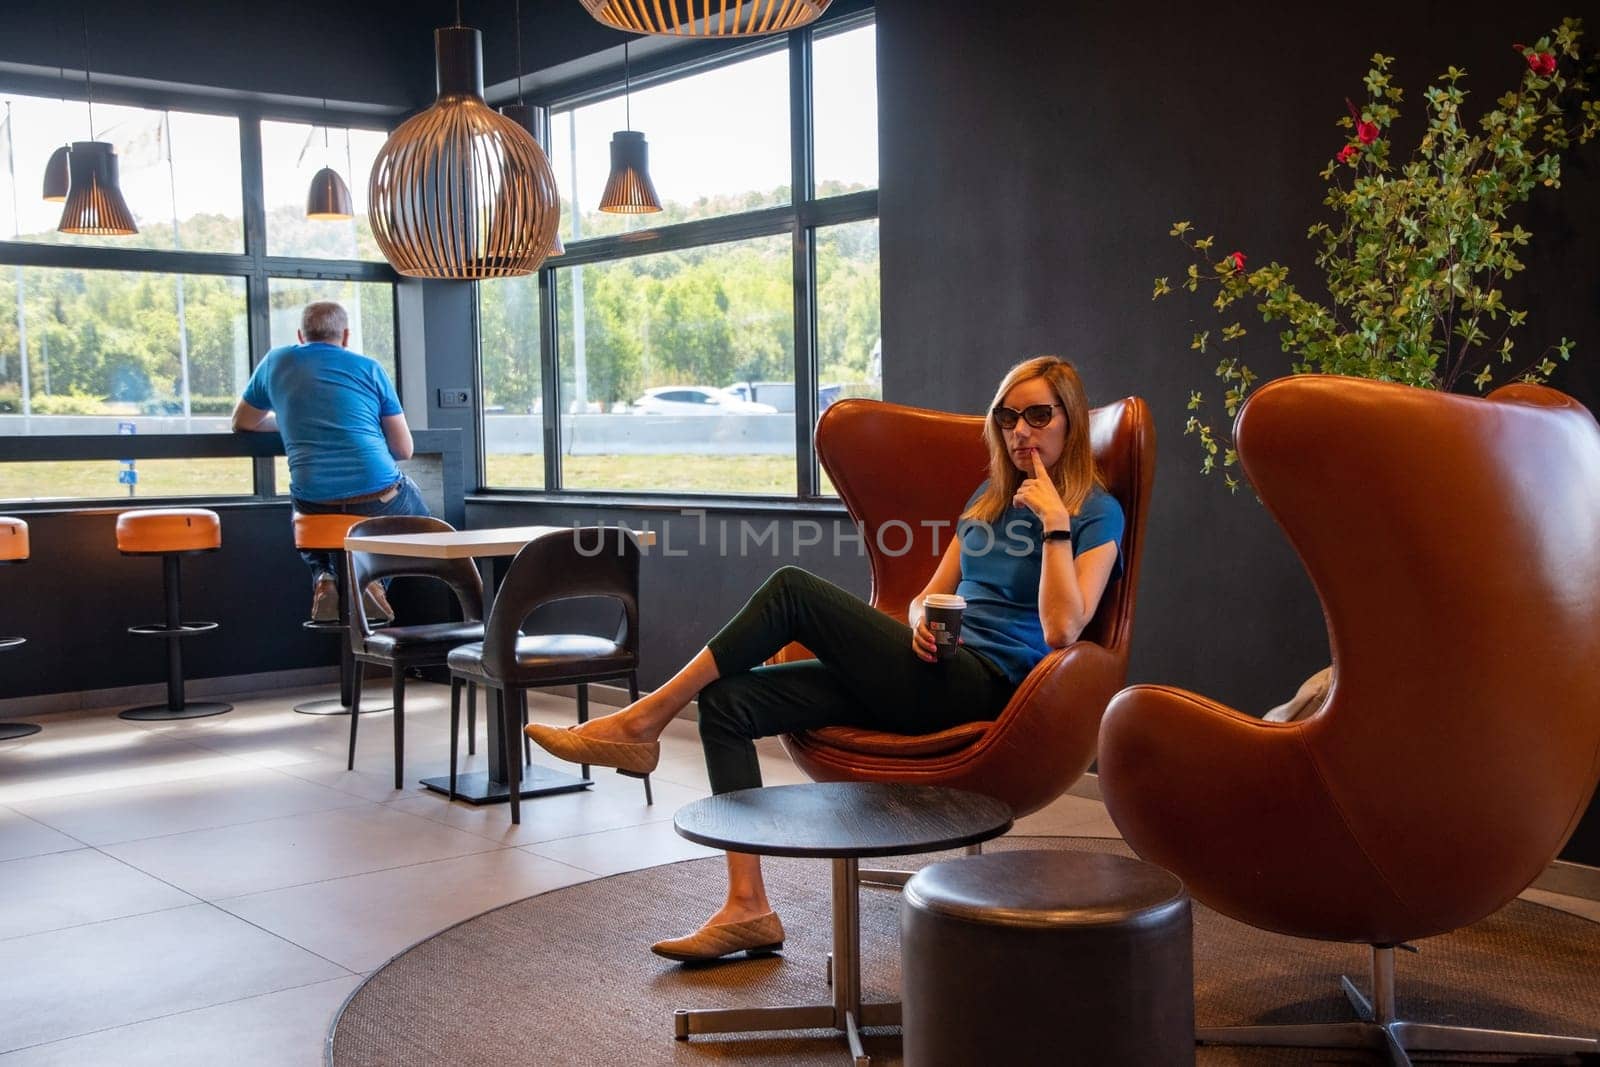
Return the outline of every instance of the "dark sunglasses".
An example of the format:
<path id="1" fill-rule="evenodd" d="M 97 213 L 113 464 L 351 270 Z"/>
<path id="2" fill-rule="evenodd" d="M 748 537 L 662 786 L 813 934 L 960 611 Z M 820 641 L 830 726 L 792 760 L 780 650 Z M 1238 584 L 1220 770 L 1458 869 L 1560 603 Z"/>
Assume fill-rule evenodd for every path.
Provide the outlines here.
<path id="1" fill-rule="evenodd" d="M 1054 408 L 1065 408 L 1060 404 L 1038 404 L 1028 406 L 1020 411 L 1004 406 L 997 406 L 992 410 L 991 414 L 998 426 L 1005 430 L 1014 429 L 1019 419 L 1023 419 L 1033 428 L 1044 428 L 1052 421 Z"/>

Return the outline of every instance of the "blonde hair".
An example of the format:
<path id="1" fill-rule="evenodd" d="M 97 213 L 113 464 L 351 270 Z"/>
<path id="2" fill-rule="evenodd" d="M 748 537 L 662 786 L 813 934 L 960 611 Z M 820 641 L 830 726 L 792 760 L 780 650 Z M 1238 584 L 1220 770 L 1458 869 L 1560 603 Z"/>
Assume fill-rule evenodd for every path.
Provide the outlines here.
<path id="1" fill-rule="evenodd" d="M 986 490 L 960 518 L 994 523 L 1005 513 L 1025 476 L 1011 461 L 1002 431 L 990 413 L 1018 383 L 1041 378 L 1052 388 L 1069 421 L 1062 453 L 1048 473 L 1069 512 L 1076 515 L 1094 487 L 1105 484 L 1095 465 L 1089 433 L 1089 405 L 1080 379 L 1072 363 L 1053 355 L 1042 355 L 1017 363 L 1004 376 L 984 420 L 983 434 L 989 453 L 989 475 Z"/>

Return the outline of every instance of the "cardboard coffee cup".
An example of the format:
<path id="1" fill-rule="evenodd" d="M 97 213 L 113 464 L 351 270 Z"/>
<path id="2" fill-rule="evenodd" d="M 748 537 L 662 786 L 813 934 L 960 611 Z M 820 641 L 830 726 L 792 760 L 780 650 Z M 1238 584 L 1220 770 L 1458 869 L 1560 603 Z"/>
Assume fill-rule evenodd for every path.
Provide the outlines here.
<path id="1" fill-rule="evenodd" d="M 948 659 L 957 655 L 962 618 L 966 603 L 962 596 L 951 594 L 930 594 L 924 598 L 924 619 L 935 640 L 936 652 L 939 659 Z"/>

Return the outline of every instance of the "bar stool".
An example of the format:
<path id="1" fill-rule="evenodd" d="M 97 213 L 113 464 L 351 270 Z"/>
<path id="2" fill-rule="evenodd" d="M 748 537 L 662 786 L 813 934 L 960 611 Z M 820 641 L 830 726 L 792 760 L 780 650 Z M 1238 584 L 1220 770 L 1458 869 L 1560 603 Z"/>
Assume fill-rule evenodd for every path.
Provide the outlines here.
<path id="1" fill-rule="evenodd" d="M 167 702 L 163 705 L 150 705 L 131 708 L 119 713 L 122 719 L 153 721 L 196 718 L 217 715 L 232 710 L 232 704 L 217 702 L 185 702 L 181 649 L 182 638 L 216 630 L 218 622 L 184 622 L 181 616 L 180 556 L 217 551 L 221 546 L 220 519 L 215 512 L 202 508 L 134 509 L 119 514 L 116 526 L 117 549 L 124 555 L 135 556 L 159 555 L 163 558 L 164 623 L 129 626 L 128 632 L 135 635 L 161 637 L 167 641 Z"/>
<path id="2" fill-rule="evenodd" d="M 349 606 L 345 594 L 344 540 L 351 526 L 364 520 L 366 516 L 341 513 L 327 514 L 305 514 L 297 512 L 293 515 L 294 542 L 297 550 L 329 552 L 334 556 L 334 578 L 338 591 L 339 616 L 336 621 L 305 620 L 301 627 L 315 632 L 338 633 L 342 637 L 339 670 L 340 688 L 338 697 L 313 700 L 294 705 L 293 711 L 311 715 L 340 715 L 349 714 L 353 700 L 353 679 L 356 668 L 351 650 L 349 631 Z M 392 710 L 391 705 L 374 703 L 361 708 L 362 715 Z"/>
<path id="3" fill-rule="evenodd" d="M 28 525 L 24 520 L 8 517 L 0 517 L 0 565 L 16 565 L 28 561 L 30 552 Z M 0 741 L 22 738 L 39 732 L 41 728 L 37 724 L 23 723 L 0 723 Z M 16 648 L 25 643 L 26 639 L 22 637 L 0 637 L 0 651 Z"/>

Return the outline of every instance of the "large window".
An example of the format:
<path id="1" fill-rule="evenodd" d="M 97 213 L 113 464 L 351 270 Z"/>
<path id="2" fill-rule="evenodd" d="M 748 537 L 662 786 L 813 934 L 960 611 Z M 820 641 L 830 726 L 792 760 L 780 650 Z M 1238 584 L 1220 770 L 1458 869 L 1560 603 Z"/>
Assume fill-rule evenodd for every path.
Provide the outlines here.
<path id="1" fill-rule="evenodd" d="M 238 253 L 244 250 L 239 119 L 231 117 L 96 103 L 94 110 L 94 138 L 112 143 L 117 153 L 122 193 L 139 227 L 139 234 L 126 237 L 70 235 L 57 232 L 62 206 L 40 196 L 45 167 L 54 150 L 70 141 L 89 140 L 88 110 L 85 103 L 0 93 L 0 239 L 61 244 Z"/>
<path id="2" fill-rule="evenodd" d="M 329 259 L 382 260 L 368 221 L 368 175 L 386 136 L 384 132 L 265 120 L 261 124 L 267 250 L 271 255 Z M 305 217 L 307 192 L 315 174 L 326 166 L 334 169 L 345 181 L 351 194 L 354 216 L 348 220 L 310 220 Z"/>
<path id="3" fill-rule="evenodd" d="M 485 482 L 489 485 L 507 485 L 535 489 L 544 488 L 544 415 L 541 334 L 542 307 L 538 279 L 530 277 L 481 283 L 479 289 L 479 324 L 483 426 L 486 457 Z"/>
<path id="4" fill-rule="evenodd" d="M 875 35 L 871 22 L 794 34 L 814 67 L 812 100 L 791 100 L 791 40 L 766 41 L 684 71 L 651 72 L 637 81 L 626 106 L 620 87 L 549 103 L 550 153 L 562 194 L 565 255 L 548 261 L 542 289 L 531 280 L 480 284 L 481 358 L 487 486 L 596 492 L 810 496 L 831 493 L 809 450 L 810 418 L 841 396 L 880 396 Z M 625 106 L 650 143 L 651 176 L 666 209 L 656 215 L 614 215 L 598 212 L 612 131 L 625 128 Z M 544 455 L 546 441 L 560 441 L 555 456 Z"/>
<path id="5" fill-rule="evenodd" d="M 0 91 L 0 435 L 221 432 L 255 362 L 273 345 L 293 343 L 301 306 L 314 299 L 339 299 L 351 313 L 352 347 L 374 357 L 393 375 L 397 365 L 393 275 L 378 259 L 365 218 L 367 174 L 383 133 L 282 121 L 249 114 L 208 114 L 164 106 L 95 102 L 94 134 L 117 149 L 120 185 L 141 232 L 130 237 L 81 237 L 57 232 L 62 206 L 41 197 L 45 165 L 57 146 L 89 137 L 88 106 L 81 100 L 61 100 Z M 250 460 L 0 463 L 0 500 L 269 494 L 273 488 Z M 303 216 L 311 176 L 326 163 L 337 169 L 350 185 L 358 217 L 344 222 L 311 221 Z"/>
<path id="6" fill-rule="evenodd" d="M 225 429 L 227 416 L 250 370 L 243 279 L 234 277 L 99 270 L 13 267 L 0 272 L 0 306 L 16 314 L 0 316 L 0 416 L 33 416 L 27 433 L 118 433 L 120 423 L 135 420 L 146 433 Z"/>

